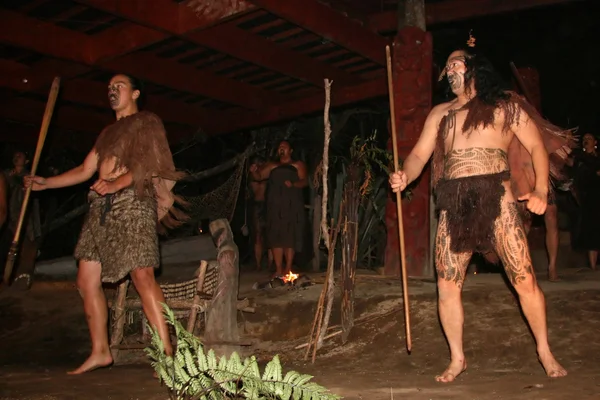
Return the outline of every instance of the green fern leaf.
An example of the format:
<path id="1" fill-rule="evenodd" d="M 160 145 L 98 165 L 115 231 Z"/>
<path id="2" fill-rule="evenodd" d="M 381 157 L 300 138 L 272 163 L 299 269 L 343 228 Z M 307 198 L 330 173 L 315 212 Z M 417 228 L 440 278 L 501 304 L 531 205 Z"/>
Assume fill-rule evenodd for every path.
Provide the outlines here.
<path id="1" fill-rule="evenodd" d="M 153 346 L 145 350 L 161 381 L 170 389 L 171 397 L 180 400 L 219 400 L 238 399 L 267 400 L 307 399 L 312 400 L 331 400 L 341 398 L 329 393 L 326 389 L 310 381 L 312 376 L 290 371 L 284 377 L 280 360 L 278 356 L 273 357 L 266 366 L 262 376 L 255 356 L 241 360 L 239 354 L 233 353 L 229 358 L 223 357 L 218 358 L 211 349 L 206 353 L 200 341 L 184 329 L 174 316 L 172 312 L 165 307 L 165 317 L 168 323 L 176 327 L 178 346 L 174 357 L 167 356 L 160 350 L 161 342 L 156 332 L 152 329 Z"/>
<path id="2" fill-rule="evenodd" d="M 207 355 L 207 357 L 208 369 L 209 369 L 213 370 L 217 368 L 217 358 L 213 350 L 211 349 L 210 349 Z"/>
<path id="3" fill-rule="evenodd" d="M 190 375 L 194 377 L 198 376 L 200 372 L 196 365 L 196 363 L 189 347 L 188 347 L 183 350 L 185 360 L 185 364 L 186 368 Z M 179 347 L 178 350 L 179 352 Z"/>
<path id="4" fill-rule="evenodd" d="M 209 364 L 205 352 L 204 354 L 204 349 L 201 343 L 199 343 L 196 349 L 196 356 L 198 360 L 198 367 L 201 372 L 206 372 L 209 368 Z"/>

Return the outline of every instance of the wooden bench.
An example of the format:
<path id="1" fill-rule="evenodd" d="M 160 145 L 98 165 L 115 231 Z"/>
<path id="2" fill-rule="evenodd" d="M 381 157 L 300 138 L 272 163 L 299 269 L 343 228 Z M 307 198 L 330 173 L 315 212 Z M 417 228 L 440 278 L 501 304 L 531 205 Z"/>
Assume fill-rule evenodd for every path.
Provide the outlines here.
<path id="1" fill-rule="evenodd" d="M 237 246 L 233 243 L 231 231 L 227 220 L 218 220 L 211 223 L 211 232 L 218 249 L 217 260 L 207 261 L 201 261 L 200 266 L 195 272 L 193 278 L 187 281 L 160 284 L 166 303 L 174 313 L 177 319 L 187 319 L 187 331 L 196 334 L 200 313 L 208 321 L 207 313 L 212 308 L 218 313 L 224 313 L 220 317 L 225 320 L 236 320 L 237 311 L 254 312 L 247 299 L 237 300 L 238 265 L 237 260 Z M 116 362 L 120 350 L 146 348 L 149 341 L 149 333 L 147 329 L 147 320 L 142 309 L 142 304 L 139 296 L 128 297 L 129 280 L 126 280 L 118 286 L 114 301 L 109 302 L 109 307 L 111 311 L 111 332 L 110 345 L 113 358 Z M 142 343 L 123 344 L 125 326 L 132 323 L 134 314 L 141 314 Z M 217 289 L 221 287 L 219 297 L 226 301 L 234 298 L 237 302 L 233 316 L 229 315 L 219 307 L 220 299 L 215 303 Z M 228 337 L 216 339 L 220 342 L 227 342 Z M 230 336 L 230 332 L 223 333 Z M 216 327 L 213 331 L 221 329 Z M 214 334 L 210 335 L 214 340 Z"/>

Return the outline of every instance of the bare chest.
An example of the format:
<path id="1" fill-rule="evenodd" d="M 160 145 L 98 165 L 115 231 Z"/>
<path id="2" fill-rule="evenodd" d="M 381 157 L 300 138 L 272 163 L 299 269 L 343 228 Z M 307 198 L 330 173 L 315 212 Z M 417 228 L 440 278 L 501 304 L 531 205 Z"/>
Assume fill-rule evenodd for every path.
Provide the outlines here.
<path id="1" fill-rule="evenodd" d="M 488 124 L 481 123 L 470 129 L 466 129 L 465 124 L 467 114 L 467 110 L 450 110 L 446 116 L 441 128 L 445 129 L 444 136 L 445 153 L 455 150 L 474 148 L 500 149 L 506 152 L 513 136 L 513 131 L 503 132 L 502 128 L 504 123 L 503 115 L 497 112 L 494 117 L 493 121 Z"/>

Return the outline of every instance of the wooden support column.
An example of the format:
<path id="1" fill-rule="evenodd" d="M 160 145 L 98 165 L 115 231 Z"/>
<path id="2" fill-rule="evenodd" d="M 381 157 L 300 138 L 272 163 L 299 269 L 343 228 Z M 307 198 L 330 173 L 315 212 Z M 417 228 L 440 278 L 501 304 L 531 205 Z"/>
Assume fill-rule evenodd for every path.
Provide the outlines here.
<path id="1" fill-rule="evenodd" d="M 398 137 L 398 149 L 400 158 L 405 159 L 419 138 L 425 121 L 431 107 L 432 73 L 432 36 L 424 30 L 424 0 L 404 0 L 400 7 L 404 12 L 399 24 L 400 28 L 394 40 L 392 60 L 393 64 L 394 94 L 396 122 Z M 409 276 L 430 276 L 430 266 L 430 169 L 428 165 L 420 178 L 410 186 L 412 196 L 410 200 L 403 199 L 403 205 L 407 272 Z M 400 275 L 400 259 L 398 241 L 398 233 L 395 197 L 390 196 L 386 208 L 387 239 L 384 270 L 385 275 Z M 387 145 L 391 149 L 391 137 Z"/>

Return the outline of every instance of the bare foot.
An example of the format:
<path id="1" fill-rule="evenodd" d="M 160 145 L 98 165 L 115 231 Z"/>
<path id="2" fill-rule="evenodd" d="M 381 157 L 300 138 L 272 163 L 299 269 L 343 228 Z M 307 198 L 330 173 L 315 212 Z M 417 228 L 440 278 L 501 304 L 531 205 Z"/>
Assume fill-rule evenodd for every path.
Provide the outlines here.
<path id="1" fill-rule="evenodd" d="M 558 274 L 556 273 L 550 273 L 548 277 L 548 280 L 551 282 L 560 282 L 561 280 L 558 276 Z"/>
<path id="2" fill-rule="evenodd" d="M 103 368 L 112 365 L 113 361 L 112 357 L 109 352 L 106 354 L 92 354 L 80 367 L 75 370 L 67 372 L 67 374 L 72 375 L 77 375 L 92 371 L 99 368 Z"/>
<path id="3" fill-rule="evenodd" d="M 549 354 L 544 356 L 539 355 L 539 360 L 545 370 L 548 377 L 553 378 L 558 378 L 563 377 L 567 375 L 567 371 L 559 364 L 551 353 L 547 353 Z"/>
<path id="4" fill-rule="evenodd" d="M 463 372 L 467 369 L 467 363 L 465 359 L 462 360 L 452 361 L 446 370 L 442 374 L 435 377 L 435 381 L 443 383 L 448 383 L 453 381 Z"/>

